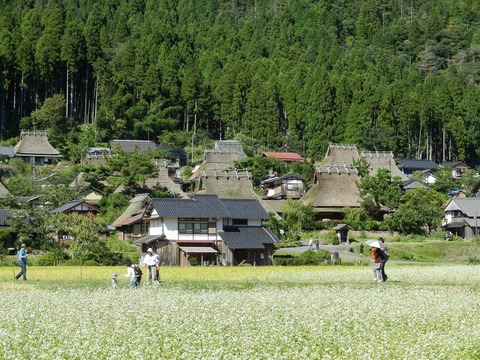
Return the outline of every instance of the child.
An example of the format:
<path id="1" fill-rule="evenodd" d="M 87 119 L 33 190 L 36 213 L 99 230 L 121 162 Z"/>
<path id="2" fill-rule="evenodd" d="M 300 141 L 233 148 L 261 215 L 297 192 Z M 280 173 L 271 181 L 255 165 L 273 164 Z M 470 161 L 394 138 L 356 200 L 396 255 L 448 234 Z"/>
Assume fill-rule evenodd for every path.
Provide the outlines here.
<path id="1" fill-rule="evenodd" d="M 116 273 L 112 275 L 112 289 L 117 289 L 118 287 L 118 278 L 119 274 L 117 273 Z"/>
<path id="2" fill-rule="evenodd" d="M 125 277 L 130 277 L 130 284 L 132 289 L 138 287 L 140 284 L 142 273 L 141 269 L 135 264 L 132 263 L 130 259 L 126 259 L 127 273 L 126 275 L 125 273 Z"/>

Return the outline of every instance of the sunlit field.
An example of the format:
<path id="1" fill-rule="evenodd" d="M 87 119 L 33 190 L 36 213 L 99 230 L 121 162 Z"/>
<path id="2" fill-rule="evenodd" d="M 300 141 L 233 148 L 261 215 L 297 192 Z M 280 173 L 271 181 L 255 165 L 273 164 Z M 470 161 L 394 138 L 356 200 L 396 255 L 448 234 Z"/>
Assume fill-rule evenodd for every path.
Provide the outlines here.
<path id="1" fill-rule="evenodd" d="M 480 353 L 480 268 L 476 266 L 392 266 L 387 267 L 390 280 L 383 284 L 372 283 L 371 267 L 289 267 L 161 268 L 162 283 L 156 286 L 143 284 L 139 289 L 129 290 L 124 268 L 90 267 L 29 267 L 27 282 L 13 280 L 13 274 L 19 268 L 0 268 L 0 294 L 2 301 L 0 331 L 0 358 L 5 359 L 480 359 Z M 116 272 L 120 274 L 118 290 L 112 290 L 110 286 L 111 275 Z"/>

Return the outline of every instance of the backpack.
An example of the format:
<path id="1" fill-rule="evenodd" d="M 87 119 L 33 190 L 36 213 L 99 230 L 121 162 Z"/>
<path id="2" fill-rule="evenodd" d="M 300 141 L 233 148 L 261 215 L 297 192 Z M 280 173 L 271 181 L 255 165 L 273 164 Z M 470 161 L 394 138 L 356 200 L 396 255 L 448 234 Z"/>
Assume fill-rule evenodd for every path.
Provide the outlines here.
<path id="1" fill-rule="evenodd" d="M 135 277 L 141 277 L 143 274 L 142 270 L 135 264 L 133 264 L 132 267 L 134 271 Z"/>

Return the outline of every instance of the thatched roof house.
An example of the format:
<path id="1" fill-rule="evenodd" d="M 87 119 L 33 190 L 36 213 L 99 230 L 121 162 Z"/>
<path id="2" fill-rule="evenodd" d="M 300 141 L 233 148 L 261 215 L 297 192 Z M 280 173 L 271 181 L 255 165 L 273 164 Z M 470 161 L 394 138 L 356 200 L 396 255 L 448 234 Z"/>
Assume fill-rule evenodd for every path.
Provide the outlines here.
<path id="1" fill-rule="evenodd" d="M 178 198 L 188 198 L 187 194 L 181 189 L 180 184 L 176 183 L 172 179 L 169 175 L 169 168 L 160 166 L 159 168 L 158 177 L 153 178 L 149 178 L 145 180 L 145 187 L 152 190 L 156 186 L 164 187 L 171 193 L 173 197 Z"/>
<path id="2" fill-rule="evenodd" d="M 392 177 L 399 177 L 405 180 L 407 179 L 406 175 L 397 167 L 393 152 L 382 151 L 384 152 L 377 151 L 375 152 L 362 152 L 359 156 L 370 164 L 369 171 L 370 175 L 376 175 L 379 169 L 386 169 L 390 171 Z"/>
<path id="3" fill-rule="evenodd" d="M 20 140 L 14 148 L 13 156 L 23 158 L 26 162 L 38 164 L 45 164 L 62 157 L 62 155 L 49 143 L 47 135 L 45 131 L 22 131 Z"/>
<path id="4" fill-rule="evenodd" d="M 313 206 L 315 211 L 323 218 L 336 219 L 342 219 L 343 210 L 347 208 L 356 208 L 360 207 L 360 201 L 357 183 L 360 179 L 356 170 L 350 171 L 340 171 L 330 172 L 317 169 L 315 176 L 315 182 L 306 194 L 300 200 Z"/>
<path id="5" fill-rule="evenodd" d="M 353 160 L 359 160 L 360 156 L 357 149 L 355 145 L 330 144 L 328 147 L 324 158 L 319 165 L 321 166 L 338 165 L 338 166 L 345 165 L 351 165 L 353 162 Z"/>

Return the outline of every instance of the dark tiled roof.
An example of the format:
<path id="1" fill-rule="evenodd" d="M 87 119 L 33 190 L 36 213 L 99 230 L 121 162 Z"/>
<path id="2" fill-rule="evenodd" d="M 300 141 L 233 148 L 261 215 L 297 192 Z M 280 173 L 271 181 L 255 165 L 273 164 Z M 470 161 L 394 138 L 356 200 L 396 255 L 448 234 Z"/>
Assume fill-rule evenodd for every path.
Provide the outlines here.
<path id="1" fill-rule="evenodd" d="M 433 161 L 431 160 L 406 159 L 398 159 L 397 163 L 400 169 L 424 170 L 429 169 L 434 170 L 438 169 L 439 165 Z"/>
<path id="2" fill-rule="evenodd" d="M 10 214 L 9 210 L 1 209 L 0 210 L 0 226 L 6 226 L 10 225 L 10 221 L 8 218 L 9 214 Z"/>
<path id="3" fill-rule="evenodd" d="M 5 146 L 0 146 L 0 155 L 6 156 L 10 157 L 13 156 L 14 152 L 14 147 L 12 146 L 9 147 Z"/>
<path id="4" fill-rule="evenodd" d="M 109 144 L 111 149 L 114 150 L 115 146 L 118 144 L 121 148 L 124 153 L 134 153 L 136 148 L 138 147 L 138 153 L 142 154 L 148 151 L 148 150 L 153 151 L 157 151 L 157 145 L 153 141 L 141 140 L 110 140 Z"/>
<path id="5" fill-rule="evenodd" d="M 220 232 L 219 234 L 222 239 L 227 245 L 231 249 L 263 249 L 265 244 L 272 244 L 279 241 L 277 237 L 269 230 L 262 227 L 239 227 L 234 231 L 230 231 Z"/>
<path id="6" fill-rule="evenodd" d="M 188 199 L 169 198 L 153 199 L 153 205 L 159 216 L 180 217 L 217 217 L 221 218 L 230 216 L 228 211 L 219 198 L 215 195 L 196 195 L 194 198 Z"/>
<path id="7" fill-rule="evenodd" d="M 221 199 L 222 202 L 230 214 L 230 218 L 241 219 L 267 219 L 269 218 L 268 214 L 257 200 L 249 199 Z"/>
<path id="8" fill-rule="evenodd" d="M 86 207 L 95 212 L 99 212 L 98 209 L 91 205 L 90 205 L 83 200 L 74 200 L 52 210 L 51 209 L 51 213 L 63 213 L 73 209 L 79 205 L 82 204 Z"/>

